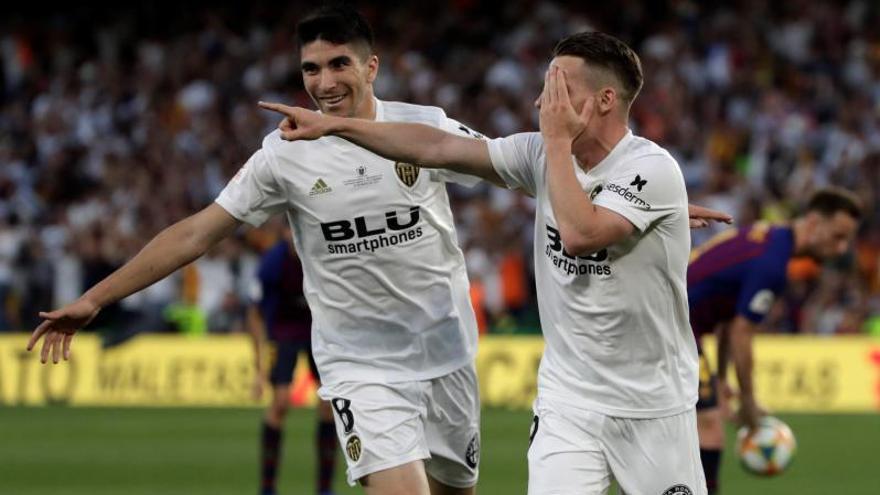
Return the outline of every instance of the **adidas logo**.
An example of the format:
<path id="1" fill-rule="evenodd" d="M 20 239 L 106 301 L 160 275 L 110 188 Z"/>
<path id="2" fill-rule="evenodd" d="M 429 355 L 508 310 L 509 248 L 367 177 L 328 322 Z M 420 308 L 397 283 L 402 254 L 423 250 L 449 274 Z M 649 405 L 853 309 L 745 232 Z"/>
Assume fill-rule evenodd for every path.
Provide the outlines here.
<path id="1" fill-rule="evenodd" d="M 310 191 L 309 196 L 312 196 L 320 194 L 328 193 L 332 191 L 332 187 L 331 189 L 322 178 L 318 178 L 314 184 Z"/>

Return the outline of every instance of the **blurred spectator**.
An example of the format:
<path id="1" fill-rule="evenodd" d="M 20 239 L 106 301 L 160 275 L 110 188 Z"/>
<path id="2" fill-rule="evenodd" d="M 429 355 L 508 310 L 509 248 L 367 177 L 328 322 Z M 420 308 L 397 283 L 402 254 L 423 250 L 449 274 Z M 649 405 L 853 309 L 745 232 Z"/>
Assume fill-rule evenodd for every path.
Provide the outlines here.
<path id="1" fill-rule="evenodd" d="M 778 330 L 826 333 L 861 331 L 862 322 L 880 319 L 880 203 L 880 55 L 880 6 L 871 1 L 718 2 L 621 0 L 611 11 L 598 4 L 521 0 L 498 4 L 466 0 L 445 2 L 427 13 L 422 5 L 363 6 L 377 33 L 382 65 L 375 89 L 380 98 L 441 105 L 448 114 L 492 137 L 538 128 L 534 107 L 553 43 L 561 36 L 590 27 L 611 32 L 634 46 L 642 57 L 647 82 L 633 112 L 633 130 L 669 148 L 681 163 L 693 201 L 732 212 L 741 224 L 758 219 L 784 220 L 818 187 L 834 183 L 859 192 L 868 212 L 852 265 L 825 267 L 826 276 L 799 281 L 779 314 Z M 275 117 L 257 109 L 256 100 L 281 100 L 310 107 L 300 79 L 292 28 L 311 3 L 256 3 L 221 8 L 197 2 L 183 15 L 178 4 L 161 3 L 107 7 L 70 6 L 47 13 L 32 6 L 0 17 L 0 330 L 26 330 L 36 322 L 35 311 L 60 306 L 131 256 L 160 228 L 209 203 L 275 124 Z M 531 268 L 532 201 L 512 192 L 486 187 L 467 190 L 451 187 L 459 231 L 486 325 L 497 330 L 537 329 Z M 233 332 L 239 330 L 246 284 L 255 252 L 265 248 L 265 235 L 247 233 L 160 285 L 104 311 L 95 325 L 131 331 L 171 327 Z M 713 232 L 694 232 L 698 244 Z"/>

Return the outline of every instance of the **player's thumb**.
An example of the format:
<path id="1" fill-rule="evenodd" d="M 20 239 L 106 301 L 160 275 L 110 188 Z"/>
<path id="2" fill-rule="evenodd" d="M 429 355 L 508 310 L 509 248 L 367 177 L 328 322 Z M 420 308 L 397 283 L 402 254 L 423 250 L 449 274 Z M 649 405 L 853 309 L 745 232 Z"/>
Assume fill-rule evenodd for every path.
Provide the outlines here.
<path id="1" fill-rule="evenodd" d="M 63 316 L 62 310 L 56 310 L 48 312 L 38 312 L 39 317 L 48 320 L 57 320 Z"/>
<path id="2" fill-rule="evenodd" d="M 301 127 L 290 127 L 292 128 L 281 130 L 281 138 L 286 141 L 307 141 L 316 139 L 321 136 L 315 134 L 313 130 Z"/>
<path id="3" fill-rule="evenodd" d="M 287 129 L 281 130 L 281 138 L 286 141 L 295 141 L 301 139 L 303 133 L 299 129 L 295 128 L 289 128 Z"/>

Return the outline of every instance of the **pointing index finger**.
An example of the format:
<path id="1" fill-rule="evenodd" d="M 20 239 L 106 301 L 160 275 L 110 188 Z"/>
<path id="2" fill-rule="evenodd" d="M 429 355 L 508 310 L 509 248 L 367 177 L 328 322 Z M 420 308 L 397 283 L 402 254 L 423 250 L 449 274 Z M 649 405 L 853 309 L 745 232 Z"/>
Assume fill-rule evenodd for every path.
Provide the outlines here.
<path id="1" fill-rule="evenodd" d="M 267 102 L 259 101 L 258 104 L 261 108 L 280 113 L 286 115 L 290 115 L 292 107 L 278 103 Z"/>

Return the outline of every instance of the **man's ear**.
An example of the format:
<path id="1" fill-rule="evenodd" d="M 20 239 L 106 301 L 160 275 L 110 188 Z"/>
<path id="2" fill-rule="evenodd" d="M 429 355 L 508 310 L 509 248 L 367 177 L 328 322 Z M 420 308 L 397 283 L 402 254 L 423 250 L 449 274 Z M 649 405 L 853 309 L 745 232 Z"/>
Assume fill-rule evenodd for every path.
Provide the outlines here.
<path id="1" fill-rule="evenodd" d="M 373 54 L 374 55 L 370 55 L 367 61 L 368 73 L 368 82 L 373 84 L 378 74 L 379 64 L 379 60 L 377 55 Z"/>
<path id="2" fill-rule="evenodd" d="M 608 86 L 601 89 L 597 94 L 597 109 L 600 114 L 606 114 L 616 107 L 619 102 L 619 98 L 616 90 L 612 87 Z"/>

